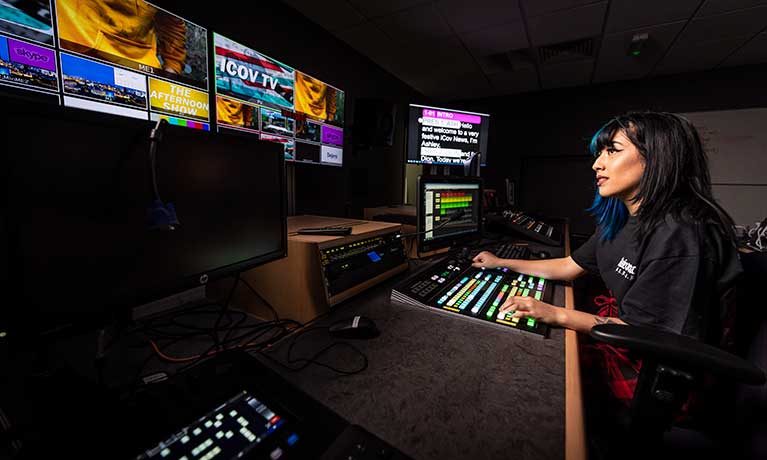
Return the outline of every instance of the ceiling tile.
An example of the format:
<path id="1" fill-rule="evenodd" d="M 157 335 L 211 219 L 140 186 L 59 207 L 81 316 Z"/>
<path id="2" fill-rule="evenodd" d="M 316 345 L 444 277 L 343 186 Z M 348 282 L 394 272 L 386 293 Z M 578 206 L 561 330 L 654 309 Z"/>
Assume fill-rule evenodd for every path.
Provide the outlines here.
<path id="1" fill-rule="evenodd" d="M 480 56 L 485 56 L 506 51 L 526 48 L 529 46 L 523 23 L 520 21 L 486 28 L 482 30 L 459 35 L 460 39 L 463 41 L 473 54 Z"/>
<path id="2" fill-rule="evenodd" d="M 382 1 L 360 0 L 347 0 L 351 5 L 368 18 L 372 18 L 389 14 L 415 6 L 420 4 L 429 3 L 429 0 L 392 0 Z M 325 3 L 325 1 L 309 0 L 303 0 L 306 1 L 313 1 L 320 4 Z"/>
<path id="3" fill-rule="evenodd" d="M 522 0 L 525 13 L 528 18 L 533 17 L 552 12 L 569 9 L 576 7 L 598 2 L 600 0 Z"/>
<path id="4" fill-rule="evenodd" d="M 649 26 L 653 26 L 665 23 L 689 19 L 700 4 L 701 0 L 644 0 L 640 3 L 635 0 L 611 0 L 610 9 L 608 16 L 606 32 L 611 33 L 624 31 Z"/>
<path id="5" fill-rule="evenodd" d="M 411 65 L 431 69 L 435 71 L 443 71 L 455 73 L 455 69 L 460 69 L 460 71 L 479 71 L 477 63 L 461 43 L 457 37 L 445 37 L 437 41 L 431 41 L 425 40 L 418 43 L 414 43 L 406 49 L 401 50 L 401 54 L 403 61 L 407 60 Z"/>
<path id="6" fill-rule="evenodd" d="M 594 82 L 601 82 L 640 78 L 648 74 L 665 52 L 687 21 L 680 21 L 674 23 L 608 35 L 603 39 L 599 53 L 597 66 L 594 78 Z M 648 33 L 648 39 L 643 47 L 639 56 L 629 56 L 627 51 L 635 33 Z"/>
<path id="7" fill-rule="evenodd" d="M 431 3 L 416 7 L 397 13 L 377 18 L 372 20 L 377 24 L 394 40 L 409 46 L 422 40 L 432 39 L 444 37 L 453 34 L 451 29 L 433 5 Z"/>
<path id="8" fill-rule="evenodd" d="M 337 37 L 344 41 L 357 51 L 366 56 L 371 60 L 390 72 L 396 75 L 397 54 L 391 52 L 395 45 L 390 38 L 386 35 L 374 24 L 367 22 L 362 24 L 340 32 L 335 33 Z"/>
<path id="9" fill-rule="evenodd" d="M 586 60 L 584 61 L 568 62 L 564 63 L 544 66 L 541 67 L 541 83 L 544 89 L 549 89 L 576 86 L 584 86 L 589 84 L 592 75 L 594 60 Z"/>
<path id="10" fill-rule="evenodd" d="M 767 62 L 767 33 L 761 33 L 731 55 L 720 65 L 724 67 L 734 66 L 754 64 L 758 64 Z"/>
<path id="11" fill-rule="evenodd" d="M 321 2 L 305 0 L 283 0 L 288 4 L 305 16 L 327 30 L 331 31 L 342 30 L 363 22 L 366 19 L 344 0 L 330 0 Z"/>
<path id="12" fill-rule="evenodd" d="M 440 0 L 436 5 L 448 22 L 456 32 L 468 32 L 482 29 L 486 27 L 514 21 L 521 21 L 521 14 L 519 9 L 518 0 L 474 0 L 470 1 L 462 0 Z"/>
<path id="13" fill-rule="evenodd" d="M 417 79 L 413 80 L 412 85 L 426 95 L 443 100 L 450 100 L 469 99 L 486 97 L 494 94 L 494 90 L 490 85 L 487 78 L 480 71 L 471 71 L 454 75 Z"/>
<path id="14" fill-rule="evenodd" d="M 761 6 L 748 9 L 702 18 L 696 18 L 691 21 L 682 33 L 679 40 L 684 42 L 697 43 L 714 37 L 721 39 L 750 35 L 754 35 L 765 28 L 767 25 L 767 6 Z"/>
<path id="15" fill-rule="evenodd" d="M 501 53 L 489 56 L 476 56 L 475 58 L 483 72 L 489 75 L 499 73 L 514 71 L 524 68 L 535 68 L 535 61 L 531 50 L 526 49 L 508 53 Z"/>
<path id="16" fill-rule="evenodd" d="M 747 8 L 760 5 L 767 5 L 767 0 L 707 0 L 698 12 L 697 16 L 700 17 L 727 12 L 738 9 Z"/>
<path id="17" fill-rule="evenodd" d="M 714 68 L 735 50 L 736 50 L 752 37 L 749 36 L 745 37 L 737 37 L 721 40 L 717 39 L 696 43 L 683 43 L 677 42 L 670 51 L 664 58 L 653 73 L 653 75 L 669 74 L 685 72 L 699 71 Z"/>
<path id="18" fill-rule="evenodd" d="M 536 46 L 559 43 L 599 35 L 601 31 L 607 5 L 607 1 L 594 4 L 557 12 L 528 19 L 528 25 L 532 44 Z"/>
<path id="19" fill-rule="evenodd" d="M 507 71 L 493 74 L 488 76 L 492 86 L 498 95 L 503 95 L 527 92 L 535 91 L 539 89 L 538 77 L 534 66 L 530 66 L 511 71 Z"/>

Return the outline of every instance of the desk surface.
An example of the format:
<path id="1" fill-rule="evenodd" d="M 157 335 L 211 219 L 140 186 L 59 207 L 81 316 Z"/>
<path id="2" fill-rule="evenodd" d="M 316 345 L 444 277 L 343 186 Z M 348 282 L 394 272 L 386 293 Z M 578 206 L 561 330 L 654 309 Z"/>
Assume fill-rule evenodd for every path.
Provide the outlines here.
<path id="1" fill-rule="evenodd" d="M 582 433 L 582 421 L 566 407 L 566 384 L 578 384 L 566 370 L 565 330 L 553 329 L 547 340 L 508 330 L 502 330 L 389 301 L 391 287 L 405 275 L 401 275 L 336 307 L 330 314 L 315 323 L 318 329 L 300 336 L 293 347 L 292 358 L 307 357 L 336 340 L 321 328 L 341 318 L 363 315 L 374 319 L 382 333 L 377 339 L 352 341 L 369 359 L 369 367 L 364 373 L 342 377 L 320 366 L 311 366 L 294 374 L 274 366 L 285 378 L 353 423 L 361 425 L 416 459 L 585 458 L 581 443 L 575 442 Z M 361 358 L 349 349 L 338 347 L 320 360 L 335 367 L 351 370 L 361 365 Z M 553 304 L 564 305 L 570 288 L 560 285 L 555 287 Z M 273 356 L 284 361 L 291 338 L 273 347 Z M 581 407 L 578 394 L 574 407 Z M 268 365 L 275 366 L 264 358 L 259 358 Z"/>

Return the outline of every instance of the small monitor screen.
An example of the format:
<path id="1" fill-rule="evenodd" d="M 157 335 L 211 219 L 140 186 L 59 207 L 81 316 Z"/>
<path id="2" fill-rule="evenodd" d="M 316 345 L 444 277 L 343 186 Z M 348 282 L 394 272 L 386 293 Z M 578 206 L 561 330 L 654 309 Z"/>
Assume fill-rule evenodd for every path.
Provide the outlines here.
<path id="1" fill-rule="evenodd" d="M 449 177 L 419 177 L 419 232 L 423 232 L 419 242 L 423 252 L 449 246 L 459 240 L 475 236 L 481 231 L 481 180 L 476 178 Z"/>
<path id="2" fill-rule="evenodd" d="M 408 163 L 441 165 L 462 165 L 472 159 L 475 154 L 481 154 L 480 158 L 482 166 L 486 163 L 487 150 L 489 115 L 485 114 L 410 104 L 409 110 L 407 157 Z"/>

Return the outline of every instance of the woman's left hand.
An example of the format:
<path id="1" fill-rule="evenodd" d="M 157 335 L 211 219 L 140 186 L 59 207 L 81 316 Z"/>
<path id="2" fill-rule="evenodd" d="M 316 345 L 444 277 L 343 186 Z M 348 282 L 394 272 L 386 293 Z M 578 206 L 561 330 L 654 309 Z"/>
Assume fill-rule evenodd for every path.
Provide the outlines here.
<path id="1" fill-rule="evenodd" d="M 562 321 L 562 316 L 564 312 L 563 308 L 551 305 L 537 300 L 531 297 L 514 296 L 506 300 L 500 309 L 500 312 L 514 311 L 511 317 L 523 317 L 532 318 L 550 325 L 560 325 Z"/>

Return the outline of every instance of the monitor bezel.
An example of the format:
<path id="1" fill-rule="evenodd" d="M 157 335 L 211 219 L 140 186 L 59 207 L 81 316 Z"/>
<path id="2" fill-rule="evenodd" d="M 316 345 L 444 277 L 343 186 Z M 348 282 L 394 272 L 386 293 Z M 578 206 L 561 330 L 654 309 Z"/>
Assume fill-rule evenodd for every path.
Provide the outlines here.
<path id="1" fill-rule="evenodd" d="M 418 175 L 417 180 L 416 198 L 417 204 L 417 230 L 418 238 L 417 240 L 419 253 L 425 253 L 451 247 L 456 244 L 476 238 L 481 236 L 483 230 L 482 221 L 482 210 L 483 182 L 482 177 L 470 176 L 448 176 Z M 462 234 L 456 237 L 449 237 L 436 239 L 425 241 L 425 214 L 424 191 L 425 184 L 438 183 L 477 184 L 479 188 L 479 197 L 480 203 L 478 207 L 478 225 L 476 231 Z"/>

